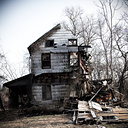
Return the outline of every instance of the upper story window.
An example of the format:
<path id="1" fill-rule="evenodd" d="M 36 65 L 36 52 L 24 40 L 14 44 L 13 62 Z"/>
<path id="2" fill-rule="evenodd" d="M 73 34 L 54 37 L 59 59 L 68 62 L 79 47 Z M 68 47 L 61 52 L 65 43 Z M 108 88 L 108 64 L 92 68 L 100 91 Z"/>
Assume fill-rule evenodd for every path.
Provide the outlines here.
<path id="1" fill-rule="evenodd" d="M 45 43 L 45 47 L 54 47 L 54 40 L 47 40 Z"/>
<path id="2" fill-rule="evenodd" d="M 77 46 L 77 39 L 68 39 L 68 45 L 71 46 Z"/>
<path id="3" fill-rule="evenodd" d="M 47 69 L 51 68 L 51 58 L 50 53 L 42 53 L 42 58 L 41 56 L 42 62 L 42 69 Z"/>

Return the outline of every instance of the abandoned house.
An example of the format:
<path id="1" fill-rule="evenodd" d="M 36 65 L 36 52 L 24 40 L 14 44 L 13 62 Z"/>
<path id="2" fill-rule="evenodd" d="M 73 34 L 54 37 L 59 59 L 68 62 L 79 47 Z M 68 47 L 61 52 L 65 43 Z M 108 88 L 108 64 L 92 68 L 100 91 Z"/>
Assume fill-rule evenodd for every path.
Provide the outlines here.
<path id="1" fill-rule="evenodd" d="M 118 106 L 124 107 L 126 106 L 125 102 L 119 98 L 125 96 L 112 88 L 112 79 L 95 80 L 91 80 L 91 74 L 92 68 L 90 62 L 91 56 L 88 52 L 88 48 L 91 46 L 83 45 L 78 45 L 78 41 L 76 37 L 70 32 L 62 28 L 60 23 L 53 28 L 38 39 L 28 47 L 28 50 L 30 55 L 31 65 L 31 73 L 27 75 L 11 81 L 3 85 L 9 88 L 10 96 L 10 100 L 11 106 L 16 107 L 22 106 L 22 108 L 32 106 L 38 106 L 38 110 L 40 108 L 45 111 L 49 110 L 54 111 L 64 111 L 62 110 L 73 112 L 73 121 L 74 123 L 93 122 L 128 122 L 128 110 Z"/>
<path id="2" fill-rule="evenodd" d="M 4 84 L 4 86 L 8 87 L 10 91 L 10 99 L 12 103 L 13 106 L 17 106 L 20 104 L 24 104 L 28 102 L 29 102 L 33 105 L 41 106 L 42 108 L 52 110 L 59 110 L 63 109 L 67 99 L 72 98 L 79 97 L 84 94 L 86 94 L 88 89 L 89 89 L 89 82 L 88 84 L 89 75 L 91 71 L 91 66 L 88 65 L 90 56 L 86 51 L 87 48 L 90 48 L 90 46 L 78 46 L 78 42 L 76 37 L 70 32 L 65 30 L 66 29 L 62 29 L 60 23 L 53 28 L 38 39 L 28 47 L 28 50 L 30 54 L 31 64 L 31 73 L 27 75 L 11 81 Z"/>

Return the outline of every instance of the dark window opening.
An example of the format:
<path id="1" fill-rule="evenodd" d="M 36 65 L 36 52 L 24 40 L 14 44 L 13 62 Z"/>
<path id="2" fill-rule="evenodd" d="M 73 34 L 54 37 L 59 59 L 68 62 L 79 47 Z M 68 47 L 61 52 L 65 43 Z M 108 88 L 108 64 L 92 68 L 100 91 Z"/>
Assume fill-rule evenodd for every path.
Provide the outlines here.
<path id="1" fill-rule="evenodd" d="M 101 116 L 101 120 L 104 121 L 109 121 L 118 120 L 116 116 Z"/>
<path id="2" fill-rule="evenodd" d="M 77 39 L 68 39 L 68 45 L 75 46 L 77 46 Z"/>
<path id="3" fill-rule="evenodd" d="M 54 40 L 47 40 L 45 43 L 45 47 L 54 47 Z"/>
<path id="4" fill-rule="evenodd" d="M 110 120 L 108 119 L 116 119 L 116 117 L 114 116 L 102 116 L 104 121 L 104 119 Z"/>
<path id="5" fill-rule="evenodd" d="M 84 113 L 84 111 L 79 111 L 79 113 Z"/>
<path id="6" fill-rule="evenodd" d="M 42 53 L 42 69 L 47 69 L 51 68 L 51 60 L 50 53 Z"/>
<path id="7" fill-rule="evenodd" d="M 101 109 L 105 112 L 112 112 L 112 109 L 108 108 L 103 108 Z"/>
<path id="8" fill-rule="evenodd" d="M 45 100 L 52 100 L 51 89 L 51 85 L 43 85 L 42 88 L 42 99 Z"/>
<path id="9" fill-rule="evenodd" d="M 90 111 L 79 111 L 79 113 L 90 113 Z"/>
<path id="10" fill-rule="evenodd" d="M 70 66 L 78 66 L 78 56 L 76 52 L 70 52 L 69 54 L 70 58 L 69 56 L 70 63 Z"/>

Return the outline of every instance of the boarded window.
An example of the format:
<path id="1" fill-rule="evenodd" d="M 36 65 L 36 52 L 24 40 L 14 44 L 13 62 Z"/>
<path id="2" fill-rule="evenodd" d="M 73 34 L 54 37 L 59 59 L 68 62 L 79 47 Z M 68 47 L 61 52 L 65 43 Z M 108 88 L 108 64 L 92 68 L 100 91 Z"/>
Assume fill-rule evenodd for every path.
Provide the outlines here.
<path id="1" fill-rule="evenodd" d="M 68 45 L 71 46 L 69 45 L 73 46 L 77 46 L 77 39 L 68 39 Z"/>
<path id="2" fill-rule="evenodd" d="M 47 69 L 51 68 L 51 60 L 50 53 L 42 53 L 42 69 Z"/>
<path id="3" fill-rule="evenodd" d="M 53 47 L 54 45 L 54 40 L 47 40 L 45 43 L 45 47 Z"/>
<path id="4" fill-rule="evenodd" d="M 42 88 L 42 99 L 45 100 L 51 100 L 52 99 L 51 92 L 51 85 L 43 85 Z"/>
<path id="5" fill-rule="evenodd" d="M 70 52 L 69 54 L 70 66 L 78 66 L 78 56 L 76 52 Z"/>

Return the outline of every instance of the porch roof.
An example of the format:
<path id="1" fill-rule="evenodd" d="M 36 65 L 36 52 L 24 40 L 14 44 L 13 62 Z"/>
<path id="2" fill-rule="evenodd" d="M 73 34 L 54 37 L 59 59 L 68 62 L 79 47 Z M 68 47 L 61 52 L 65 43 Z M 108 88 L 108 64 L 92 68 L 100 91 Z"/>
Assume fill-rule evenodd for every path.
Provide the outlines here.
<path id="1" fill-rule="evenodd" d="M 30 85 L 33 77 L 33 74 L 28 74 L 24 76 L 23 76 L 8 82 L 4 83 L 4 86 L 8 87 L 8 88 L 21 86 L 25 86 Z"/>

